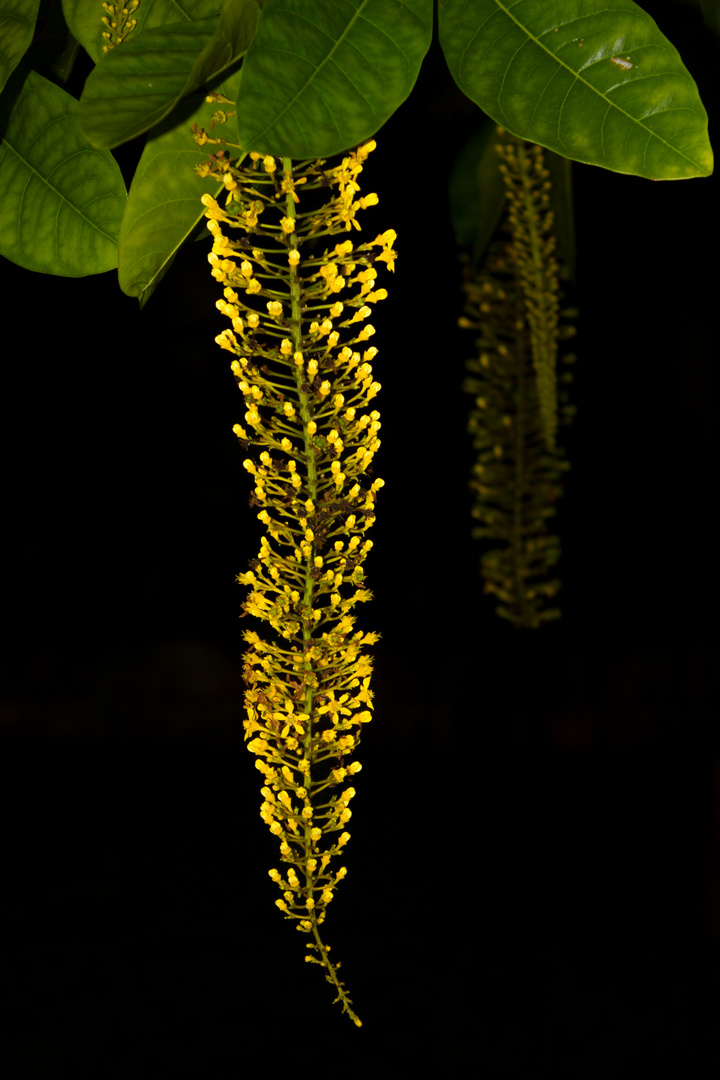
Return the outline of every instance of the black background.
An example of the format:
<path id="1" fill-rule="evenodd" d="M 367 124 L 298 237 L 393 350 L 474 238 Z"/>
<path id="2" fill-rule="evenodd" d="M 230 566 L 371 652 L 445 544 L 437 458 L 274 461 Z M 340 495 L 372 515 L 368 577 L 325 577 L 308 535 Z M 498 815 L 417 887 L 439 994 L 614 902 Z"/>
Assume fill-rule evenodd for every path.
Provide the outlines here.
<path id="1" fill-rule="evenodd" d="M 366 729 L 344 885 L 330 911 L 326 929 L 365 1027 L 359 1032 L 341 1013 L 319 971 L 303 963 L 302 941 L 274 908 L 276 846 L 259 817 L 259 777 L 242 742 L 241 590 L 233 580 L 255 554 L 259 536 L 234 425 L 243 405 L 215 336 L 224 326 L 202 243 L 183 251 L 144 311 L 118 291 L 115 275 L 65 281 L 2 264 L 5 327 L 3 421 L 5 494 L 0 711 L 5 976 L 12 1004 L 1 1052 L 10 1079 L 240 1077 L 259 1056 L 268 1070 L 340 1070 L 350 1077 L 424 1069 L 442 1076 L 616 1078 L 670 1065 L 691 1077 L 715 1076 L 720 1062 L 720 788 L 717 513 L 719 387 L 716 360 L 717 178 L 659 184 L 576 165 L 578 357 L 573 395 L 580 412 L 565 441 L 572 466 L 557 520 L 564 544 L 562 620 L 537 632 L 515 631 L 495 618 L 479 577 L 477 547 L 469 537 L 467 402 L 459 390 L 473 338 L 457 328 L 460 276 L 445 194 L 450 169 L 478 114 L 455 89 L 434 46 L 412 97 L 388 123 L 362 177 L 381 203 L 365 215 L 367 230 L 397 229 L 399 257 L 388 300 L 374 313 L 383 443 L 377 470 L 385 479 L 367 572 L 376 599 L 362 613 L 362 626 L 377 630 L 374 722 Z M 645 6 L 680 50 L 716 125 L 718 47 L 690 8 L 649 2 Z"/>

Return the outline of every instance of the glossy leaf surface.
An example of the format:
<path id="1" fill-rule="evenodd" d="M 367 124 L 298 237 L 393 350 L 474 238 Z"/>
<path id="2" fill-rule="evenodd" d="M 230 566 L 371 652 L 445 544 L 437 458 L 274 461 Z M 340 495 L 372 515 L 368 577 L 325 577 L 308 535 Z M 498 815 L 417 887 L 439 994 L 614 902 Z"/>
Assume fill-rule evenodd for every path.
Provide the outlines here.
<path id="1" fill-rule="evenodd" d="M 6 81 L 19 62 L 31 43 L 41 0 L 0 0 L 0 91 L 5 85 Z"/>
<path id="2" fill-rule="evenodd" d="M 439 39 L 457 86 L 499 124 L 521 138 L 538 143 L 566 157 L 619 172 L 670 180 L 711 174 L 713 160 L 707 132 L 707 116 L 695 84 L 677 52 L 647 13 L 629 0 L 439 0 Z"/>
<path id="3" fill-rule="evenodd" d="M 126 197 L 121 171 L 110 153 L 91 147 L 79 127 L 76 99 L 32 71 L 13 95 L 16 101 L 9 117 L 2 114 L 4 137 L 0 147 L 0 254 L 27 269 L 60 276 L 77 277 L 109 271 L 117 265 L 117 243 Z"/>
<path id="4" fill-rule="evenodd" d="M 259 10 L 255 0 L 226 0 L 221 16 L 190 23 L 168 25 L 133 35 L 106 56 L 88 78 L 80 103 L 80 121 L 87 136 L 95 146 L 114 147 L 148 130 L 167 116 L 180 99 L 219 75 L 243 55 L 252 39 Z"/>
<path id="5" fill-rule="evenodd" d="M 431 40 L 433 5 L 431 0 L 270 0 L 259 18 L 257 32 L 243 64 L 243 74 L 238 101 L 238 137 L 243 149 L 302 159 L 328 157 L 357 144 L 375 134 L 411 92 Z"/>
<path id="6" fill-rule="evenodd" d="M 215 106 L 203 98 L 198 102 L 186 102 L 196 106 L 186 116 L 180 108 L 168 120 L 149 136 L 131 184 L 126 212 L 122 222 L 118 271 L 120 288 L 128 295 L 138 297 L 142 307 L 169 268 L 178 250 L 204 217 L 204 207 L 200 201 L 202 195 L 207 192 L 217 198 L 223 187 L 217 181 L 201 178 L 195 171 L 195 166 L 207 160 L 209 147 L 202 148 L 193 141 L 191 135 L 193 124 L 210 130 Z M 224 84 L 223 91 L 230 97 L 233 89 Z"/>

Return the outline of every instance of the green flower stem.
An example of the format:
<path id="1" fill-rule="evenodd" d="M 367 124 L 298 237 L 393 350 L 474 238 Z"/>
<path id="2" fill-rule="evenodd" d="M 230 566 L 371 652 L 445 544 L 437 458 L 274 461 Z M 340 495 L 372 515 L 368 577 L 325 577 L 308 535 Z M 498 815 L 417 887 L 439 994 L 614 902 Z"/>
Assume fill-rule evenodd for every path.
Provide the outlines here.
<path id="1" fill-rule="evenodd" d="M 311 416 L 308 394 L 303 388 L 303 369 L 295 367 L 296 390 L 300 406 L 299 411 L 303 426 L 308 491 L 313 502 L 318 503 L 318 481 L 313 441 L 308 428 Z M 363 1024 L 354 1011 L 329 955 L 329 949 L 321 939 L 317 918 L 313 912 L 311 916 L 312 932 L 329 980 L 336 989 L 337 998 L 357 1027 Z M 298 266 L 290 266 L 290 292 L 291 304 L 290 325 L 294 352 L 302 352 L 303 343 L 301 315 L 301 285 Z M 307 784 L 310 800 L 329 783 L 314 786 L 312 772 L 313 716 L 314 692 L 310 684 L 306 683 L 304 709 L 309 718 L 306 725 L 306 734 L 302 744 L 305 757 L 310 761 L 310 773 Z M 305 849 L 305 896 L 314 900 L 315 888 L 315 877 L 308 865 L 312 852 L 311 822 L 306 820 L 304 829 Z M 310 612 L 313 607 L 314 584 L 311 573 L 317 549 L 314 541 L 305 560 L 305 578 L 303 602 L 306 611 Z M 311 673 L 312 665 L 307 656 L 313 642 L 312 621 L 306 616 L 303 627 L 304 663 L 306 672 Z M 294 221 L 296 217 L 295 203 L 291 192 L 287 192 L 285 200 L 286 217 Z M 299 240 L 294 230 L 288 237 L 288 250 L 295 249 Z M 292 159 L 283 158 L 283 171 L 292 175 Z"/>

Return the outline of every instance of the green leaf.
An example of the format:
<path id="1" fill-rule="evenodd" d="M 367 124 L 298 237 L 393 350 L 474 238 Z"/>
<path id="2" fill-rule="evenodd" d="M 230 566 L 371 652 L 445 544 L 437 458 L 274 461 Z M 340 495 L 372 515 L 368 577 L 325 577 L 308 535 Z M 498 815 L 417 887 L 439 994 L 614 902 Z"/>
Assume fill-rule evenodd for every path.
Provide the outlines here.
<path id="1" fill-rule="evenodd" d="M 131 185 L 121 229 L 118 272 L 120 288 L 128 295 L 138 297 L 143 306 L 169 268 L 178 250 L 204 216 L 204 208 L 200 201 L 205 192 L 217 197 L 223 186 L 216 181 L 199 177 L 194 168 L 208 159 L 208 150 L 198 146 L 192 139 L 192 128 L 195 123 L 209 131 L 216 106 L 205 101 L 204 96 L 201 101 L 191 99 L 185 102 L 157 129 L 149 136 Z"/>
<path id="2" fill-rule="evenodd" d="M 168 24 L 181 24 L 219 16 L 220 0 L 185 0 L 181 3 L 176 0 L 142 0 L 133 16 L 137 21 L 137 25 L 131 36 L 139 35 L 142 30 L 148 30 Z M 63 15 L 75 38 L 81 43 L 96 65 L 104 58 L 102 33 L 107 29 L 101 21 L 106 12 L 102 9 L 102 0 L 62 0 Z"/>
<path id="3" fill-rule="evenodd" d="M 193 23 L 175 24 L 143 32 L 129 38 L 119 47 L 111 51 L 88 77 L 80 102 L 80 123 L 88 139 L 97 147 L 115 147 L 143 133 L 165 118 L 184 94 L 198 88 L 190 79 L 193 67 L 204 47 L 211 40 L 218 20 L 212 18 Z"/>
<path id="4" fill-rule="evenodd" d="M 40 4 L 40 0 L 1 0 L 0 7 L 0 91 L 4 87 L 9 77 L 31 44 Z"/>
<path id="5" fill-rule="evenodd" d="M 461 247 L 472 248 L 472 262 L 475 266 L 479 264 L 496 229 L 506 204 L 505 186 L 498 168 L 498 162 L 495 149 L 497 126 L 493 121 L 486 119 L 461 150 L 451 172 L 449 187 L 449 204 L 456 241 Z"/>
<path id="6" fill-rule="evenodd" d="M 0 254 L 26 269 L 62 276 L 78 277 L 107 271 L 117 266 L 117 243 L 126 197 L 125 187 L 119 167 L 110 153 L 92 147 L 81 132 L 77 118 L 77 101 L 61 89 L 32 71 L 23 77 L 21 87 L 12 86 L 15 103 L 9 116 L 0 107 L 0 121 L 4 135 L 0 148 Z"/>
<path id="7" fill-rule="evenodd" d="M 576 160 L 619 172 L 657 179 L 678 179 L 711 174 L 714 161 L 707 133 L 707 116 L 695 84 L 677 52 L 648 15 L 631 0 L 489 0 L 440 0 L 439 37 L 450 70 L 462 91 L 508 132 Z"/>
<path id="8" fill-rule="evenodd" d="M 244 55 L 252 39 L 259 10 L 255 0 L 225 0 L 219 22 L 217 17 L 135 33 L 105 57 L 103 61 L 88 77 L 80 103 L 80 122 L 89 140 L 96 146 L 114 147 L 150 129 L 168 115 L 180 99 L 218 76 Z"/>
<path id="9" fill-rule="evenodd" d="M 411 92 L 432 36 L 432 0 L 271 0 L 260 14 L 256 36 L 246 56 L 238 101 L 238 137 L 243 149 L 300 159 L 325 158 L 357 144 L 375 134 Z"/>
<path id="10" fill-rule="evenodd" d="M 50 70 L 53 78 L 63 83 L 67 83 L 72 73 L 76 60 L 81 53 L 82 47 L 79 42 L 75 39 L 71 32 L 68 32 L 62 49 L 56 56 L 51 66 Z"/>

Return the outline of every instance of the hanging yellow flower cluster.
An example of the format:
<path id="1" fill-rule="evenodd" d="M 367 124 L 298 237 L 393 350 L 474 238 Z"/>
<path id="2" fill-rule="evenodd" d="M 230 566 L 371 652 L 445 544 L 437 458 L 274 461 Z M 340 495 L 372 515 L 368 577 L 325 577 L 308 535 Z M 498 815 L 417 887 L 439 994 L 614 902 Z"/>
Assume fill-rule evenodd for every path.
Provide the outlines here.
<path id="1" fill-rule="evenodd" d="M 499 132 L 502 140 L 496 148 L 508 192 L 508 204 L 497 239 L 491 244 L 479 270 L 467 273 L 465 314 L 459 325 L 477 330 L 477 355 L 466 363 L 470 373 L 463 388 L 475 398 L 468 426 L 478 456 L 470 486 L 476 495 L 472 513 L 479 523 L 473 530 L 474 537 L 495 543 L 480 556 L 485 591 L 498 598 L 497 613 L 519 627 L 534 628 L 561 615 L 552 601 L 560 589 L 560 581 L 553 573 L 560 556 L 560 539 L 547 528 L 562 492 L 562 475 L 570 467 L 556 441 L 557 423 L 568 424 L 574 412 L 563 389 L 558 394 L 556 364 L 560 341 L 574 334 L 574 326 L 562 319 L 552 214 L 549 208 L 549 183 L 541 149 Z M 571 364 L 575 356 L 563 355 L 561 360 Z"/>
<path id="2" fill-rule="evenodd" d="M 276 906 L 308 937 L 306 960 L 322 964 L 344 1010 L 360 1025 L 319 931 L 346 868 L 332 866 L 349 839 L 353 777 L 362 767 L 354 758 L 363 724 L 372 719 L 371 658 L 364 650 L 378 635 L 354 630 L 356 605 L 372 597 L 364 587 L 363 563 L 373 544 L 366 534 L 375 521 L 376 496 L 384 481 L 371 478 L 381 424 L 372 402 L 380 388 L 373 372 L 371 305 L 388 295 L 376 285 L 378 263 L 393 271 L 395 231 L 390 230 L 365 243 L 354 242 L 358 211 L 378 202 L 376 195 L 360 196 L 357 179 L 375 143 L 369 141 L 334 166 L 251 154 L 246 166 L 219 152 L 201 172 L 222 179 L 227 193 L 224 206 L 209 195 L 202 197 L 214 242 L 210 260 L 213 277 L 225 287 L 217 306 L 231 323 L 215 340 L 234 355 L 231 366 L 245 401 L 244 423 L 233 428 L 244 446 L 257 449 L 243 464 L 255 481 L 252 499 L 265 530 L 258 556 L 237 580 L 251 589 L 243 611 L 263 621 L 272 635 L 245 631 L 246 736 L 263 778 L 261 816 L 278 840 L 284 869 L 268 872 L 283 893 Z M 347 237 L 330 246 L 326 239 L 339 234 Z"/>
<path id="3" fill-rule="evenodd" d="M 500 159 L 499 169 L 505 184 L 508 201 L 506 225 L 513 235 L 512 258 L 522 292 L 536 377 L 543 435 L 549 451 L 554 449 L 558 423 L 556 365 L 558 346 L 560 285 L 553 217 L 550 207 L 550 173 L 545 167 L 542 148 L 509 135 L 500 129 L 496 151 Z"/>

